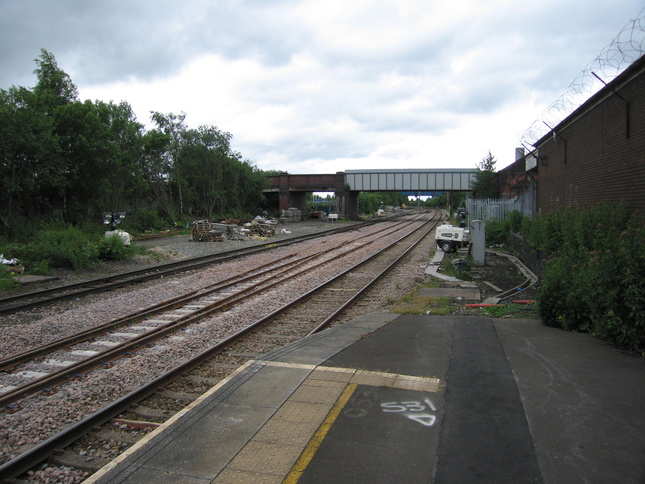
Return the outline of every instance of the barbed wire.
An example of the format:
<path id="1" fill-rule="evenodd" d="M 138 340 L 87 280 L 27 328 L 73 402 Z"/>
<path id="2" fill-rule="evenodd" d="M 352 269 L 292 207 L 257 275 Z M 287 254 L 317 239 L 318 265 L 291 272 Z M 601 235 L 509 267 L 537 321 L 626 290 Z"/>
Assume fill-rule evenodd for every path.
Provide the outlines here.
<path id="1" fill-rule="evenodd" d="M 615 78 L 636 60 L 643 55 L 645 47 L 645 7 L 639 13 L 636 19 L 631 20 L 610 43 L 601 52 L 594 60 L 590 62 L 565 90 L 561 96 L 543 112 L 521 136 L 520 141 L 522 145 L 531 145 L 541 138 L 576 109 L 608 83 Z"/>

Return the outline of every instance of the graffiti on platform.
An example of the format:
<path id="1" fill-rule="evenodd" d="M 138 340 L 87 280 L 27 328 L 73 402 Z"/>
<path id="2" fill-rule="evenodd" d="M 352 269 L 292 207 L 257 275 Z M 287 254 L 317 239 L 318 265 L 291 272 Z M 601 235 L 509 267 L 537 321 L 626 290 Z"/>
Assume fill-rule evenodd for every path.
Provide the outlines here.
<path id="1" fill-rule="evenodd" d="M 424 426 L 429 427 L 433 426 L 436 421 L 436 415 L 429 412 L 436 412 L 436 408 L 433 403 L 428 397 L 423 400 L 419 401 L 387 402 L 381 403 L 381 408 L 384 413 L 396 413 L 406 417 Z"/>

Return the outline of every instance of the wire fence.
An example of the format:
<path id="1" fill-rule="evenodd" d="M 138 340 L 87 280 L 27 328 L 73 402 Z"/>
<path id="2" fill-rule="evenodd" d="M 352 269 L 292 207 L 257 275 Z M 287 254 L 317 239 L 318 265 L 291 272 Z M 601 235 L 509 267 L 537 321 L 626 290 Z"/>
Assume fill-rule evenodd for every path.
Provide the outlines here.
<path id="1" fill-rule="evenodd" d="M 545 110 L 521 136 L 520 143 L 524 145 L 532 145 L 541 138 L 605 85 L 616 77 L 636 60 L 642 56 L 645 51 L 645 7 L 639 13 L 636 19 L 632 19 L 600 54 L 579 74 L 556 101 Z"/>

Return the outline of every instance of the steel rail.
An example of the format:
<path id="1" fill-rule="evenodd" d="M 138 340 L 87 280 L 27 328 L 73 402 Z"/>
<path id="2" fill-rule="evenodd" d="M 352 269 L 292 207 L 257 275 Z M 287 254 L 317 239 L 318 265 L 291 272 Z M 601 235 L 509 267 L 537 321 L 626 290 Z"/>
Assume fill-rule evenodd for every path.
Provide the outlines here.
<path id="1" fill-rule="evenodd" d="M 290 255 L 277 260 L 223 280 L 210 286 L 192 291 L 143 309 L 128 315 L 87 330 L 51 342 L 28 351 L 0 360 L 0 371 L 5 371 L 18 365 L 61 348 L 80 343 L 104 334 L 112 330 L 131 324 L 139 322 L 144 318 L 156 313 L 189 303 L 210 293 L 227 288 L 263 273 L 254 273 L 259 269 L 263 269 L 270 266 L 274 266 L 278 262 L 295 257 Z M 205 292 L 199 292 L 205 289 L 210 289 Z"/>
<path id="2" fill-rule="evenodd" d="M 38 378 L 0 394 L 0 405 L 8 406 L 17 401 L 42 390 L 52 393 L 51 387 L 57 386 L 80 377 L 85 373 L 104 366 L 115 360 L 127 355 L 145 345 L 149 345 L 164 337 L 174 333 L 185 326 L 212 314 L 228 308 L 258 294 L 312 270 L 327 262 L 322 262 L 305 270 L 280 279 L 267 285 L 264 281 L 213 303 L 148 332 L 126 341 L 119 345 L 100 352 L 90 357 Z M 293 263 L 288 270 L 288 272 L 322 255 L 326 251 L 321 251 Z M 18 355 L 10 360 L 5 366 L 18 364 L 32 358 L 25 356 Z M 84 333 L 89 338 L 106 333 L 105 327 L 94 330 L 89 330 Z M 203 297 L 213 292 L 221 290 L 221 286 L 190 297 L 191 300 Z M 347 250 L 335 258 L 343 257 L 366 246 L 362 245 Z M 121 326 L 130 322 L 128 317 L 118 319 L 114 325 Z M 41 355 L 51 351 L 44 349 L 38 349 L 27 353 Z M 182 301 L 176 301 L 169 304 L 164 304 L 164 308 L 176 307 Z M 56 347 L 62 347 L 66 345 L 62 342 L 55 342 Z M 410 235 L 415 230 L 403 236 L 400 240 Z M 142 314 L 148 314 L 150 310 L 143 310 Z M 138 313 L 134 319 L 140 318 L 142 313 Z M 369 234 L 358 239 L 364 238 L 373 234 Z"/>
<path id="3" fill-rule="evenodd" d="M 214 292 L 222 290 L 245 281 L 263 275 L 258 270 L 273 266 L 273 270 L 282 268 L 283 266 L 275 267 L 277 263 L 295 257 L 294 253 L 217 282 L 213 284 L 177 297 L 143 309 L 134 313 L 103 324 L 91 329 L 62 338 L 25 352 L 0 360 L 0 371 L 5 371 L 25 362 L 59 349 L 91 339 L 121 327 L 139 322 L 144 318 L 171 308 L 186 304 Z M 306 261 L 325 252 L 321 251 L 301 259 Z M 374 234 L 366 234 L 354 240 L 355 242 Z M 400 222 L 396 225 L 406 225 L 414 222 Z"/>
<path id="4" fill-rule="evenodd" d="M 341 227 L 317 233 L 293 237 L 282 241 L 273 242 L 258 246 L 242 248 L 180 261 L 163 263 L 156 266 L 70 284 L 40 290 L 8 297 L 0 298 L 0 314 L 8 314 L 58 301 L 89 294 L 111 290 L 128 285 L 162 277 L 176 273 L 195 269 L 208 265 L 255 254 L 313 239 L 354 230 L 367 226 L 385 222 L 407 214 L 400 214 L 383 220 L 379 219 Z M 42 298 L 22 303 L 18 302 L 34 298 Z"/>
<path id="5" fill-rule="evenodd" d="M 132 405 L 153 394 L 161 387 L 163 387 L 222 352 L 233 343 L 266 324 L 279 315 L 296 304 L 304 301 L 316 292 L 323 289 L 331 283 L 365 264 L 374 257 L 370 257 L 306 293 L 290 303 L 253 323 L 186 361 L 169 371 L 85 418 L 0 466 L 0 476 L 8 482 L 39 464 L 58 450 L 73 443 L 87 434 L 93 428 L 101 425 L 129 409 Z M 388 246 L 392 247 L 411 234 L 406 234 Z"/>
<path id="6" fill-rule="evenodd" d="M 335 320 L 350 307 L 361 297 L 375 284 L 402 261 L 428 234 L 434 230 L 438 222 L 436 220 L 432 227 L 427 230 L 422 237 L 421 237 L 408 248 L 394 261 L 365 286 L 361 289 L 345 303 L 308 334 L 312 335 L 324 329 Z"/>

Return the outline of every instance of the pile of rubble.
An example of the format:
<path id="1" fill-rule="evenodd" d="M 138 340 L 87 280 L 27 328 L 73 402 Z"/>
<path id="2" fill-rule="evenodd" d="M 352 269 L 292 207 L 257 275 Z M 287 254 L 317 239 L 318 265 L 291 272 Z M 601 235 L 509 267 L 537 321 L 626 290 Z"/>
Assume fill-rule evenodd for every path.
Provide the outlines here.
<path id="1" fill-rule="evenodd" d="M 4 258 L 4 254 L 0 254 L 0 264 L 7 266 L 8 272 L 16 274 L 24 274 L 24 267 L 20 264 L 19 260 L 15 258 L 7 259 Z"/>

